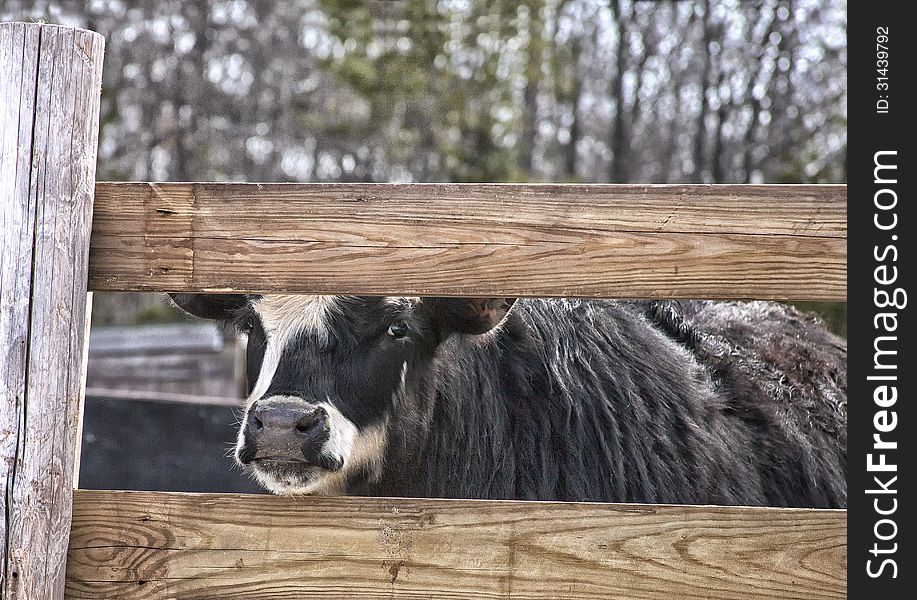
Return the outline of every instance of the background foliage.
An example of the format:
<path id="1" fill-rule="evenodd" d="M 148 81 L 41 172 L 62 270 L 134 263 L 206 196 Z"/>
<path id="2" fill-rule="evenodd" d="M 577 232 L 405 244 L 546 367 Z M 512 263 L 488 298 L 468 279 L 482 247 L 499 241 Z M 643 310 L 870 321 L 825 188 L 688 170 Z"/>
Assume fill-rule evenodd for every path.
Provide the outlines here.
<path id="1" fill-rule="evenodd" d="M 620 0 L 405 0 L 360 2 L 353 0 L 166 0 L 6 1 L 0 8 L 1 20 L 44 20 L 95 29 L 107 37 L 98 178 L 116 180 L 395 181 L 766 182 L 844 182 L 846 178 L 846 3 L 821 0 L 706 0 L 671 2 Z M 133 313 L 147 319 L 160 318 L 156 300 L 114 295 L 96 298 L 96 317 L 105 322 Z M 819 307 L 842 332 L 846 306 Z"/>

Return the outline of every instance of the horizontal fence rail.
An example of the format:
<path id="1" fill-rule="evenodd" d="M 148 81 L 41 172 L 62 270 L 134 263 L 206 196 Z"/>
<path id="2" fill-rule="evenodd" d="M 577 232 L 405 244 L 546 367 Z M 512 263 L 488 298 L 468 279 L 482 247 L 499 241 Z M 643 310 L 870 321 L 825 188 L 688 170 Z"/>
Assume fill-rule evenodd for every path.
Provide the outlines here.
<path id="1" fill-rule="evenodd" d="M 830 510 L 686 506 L 365 498 L 283 498 L 270 496 L 128 492 L 76 491 L 67 572 L 67 597 L 73 600 L 92 598 L 214 600 L 293 598 L 386 599 L 518 599 L 549 598 L 570 600 L 619 599 L 724 598 L 806 600 L 846 597 L 846 510 Z"/>
<path id="2" fill-rule="evenodd" d="M 116 400 L 150 402 L 165 404 L 183 404 L 201 406 L 215 406 L 242 407 L 246 400 L 241 397 L 218 396 L 161 391 L 116 389 L 92 387 L 87 387 L 85 391 L 85 397 L 100 400 Z"/>
<path id="3" fill-rule="evenodd" d="M 102 291 L 245 292 L 333 293 L 379 295 L 545 296 L 668 298 L 846 300 L 846 186 L 832 185 L 299 184 L 173 183 L 99 183 L 96 187 L 89 279 L 89 289 Z"/>

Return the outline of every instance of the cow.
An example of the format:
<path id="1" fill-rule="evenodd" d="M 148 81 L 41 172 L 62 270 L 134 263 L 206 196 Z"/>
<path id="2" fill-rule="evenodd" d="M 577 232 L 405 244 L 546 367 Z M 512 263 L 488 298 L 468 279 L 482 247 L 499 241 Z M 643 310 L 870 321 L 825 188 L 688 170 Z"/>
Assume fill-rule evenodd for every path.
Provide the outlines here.
<path id="1" fill-rule="evenodd" d="M 329 494 L 814 507 L 846 506 L 846 344 L 816 318 L 785 305 L 767 302 L 633 301 L 561 299 L 364 297 L 286 295 L 170 294 L 176 304 L 193 315 L 222 321 L 247 335 L 249 392 L 234 452 L 236 461 L 267 490 L 277 494 Z"/>

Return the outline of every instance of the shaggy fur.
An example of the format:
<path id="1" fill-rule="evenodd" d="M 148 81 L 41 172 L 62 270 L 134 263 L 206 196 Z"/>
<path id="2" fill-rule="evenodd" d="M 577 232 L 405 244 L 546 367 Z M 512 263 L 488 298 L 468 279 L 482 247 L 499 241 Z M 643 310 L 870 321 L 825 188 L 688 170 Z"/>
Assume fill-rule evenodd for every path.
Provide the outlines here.
<path id="1" fill-rule="evenodd" d="M 516 301 L 501 324 L 480 335 L 453 332 L 439 326 L 469 308 L 443 300 L 351 298 L 339 301 L 328 338 L 319 345 L 303 337 L 294 343 L 267 392 L 329 398 L 362 430 L 386 420 L 383 468 L 354 473 L 343 487 L 350 494 L 482 498 L 829 507 L 846 506 L 846 345 L 813 317 L 773 303 L 635 302 L 525 299 Z M 484 318 L 500 317 L 512 303 L 476 301 L 469 314 Z M 383 333 L 393 319 L 406 323 L 411 335 L 400 341 L 387 340 Z M 483 332 L 486 320 L 473 322 L 465 331 Z"/>
<path id="2" fill-rule="evenodd" d="M 845 345 L 811 318 L 774 304 L 662 303 L 633 304 L 601 301 L 519 300 L 500 331 L 482 342 L 468 336 L 452 336 L 440 346 L 427 378 L 419 384 L 414 410 L 395 414 L 394 431 L 412 431 L 412 438 L 390 444 L 384 479 L 360 492 L 391 495 L 827 507 L 845 505 L 846 425 Z"/>

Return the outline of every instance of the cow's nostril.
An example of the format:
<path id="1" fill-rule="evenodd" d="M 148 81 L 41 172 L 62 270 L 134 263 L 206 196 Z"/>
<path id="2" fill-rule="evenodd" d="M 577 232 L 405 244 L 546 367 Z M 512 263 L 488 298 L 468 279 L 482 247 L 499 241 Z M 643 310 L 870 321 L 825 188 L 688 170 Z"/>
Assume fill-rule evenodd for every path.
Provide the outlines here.
<path id="1" fill-rule="evenodd" d="M 300 417 L 296 424 L 295 429 L 299 434 L 307 434 L 313 431 L 322 421 L 326 413 L 321 409 L 316 409 L 308 412 Z"/>

